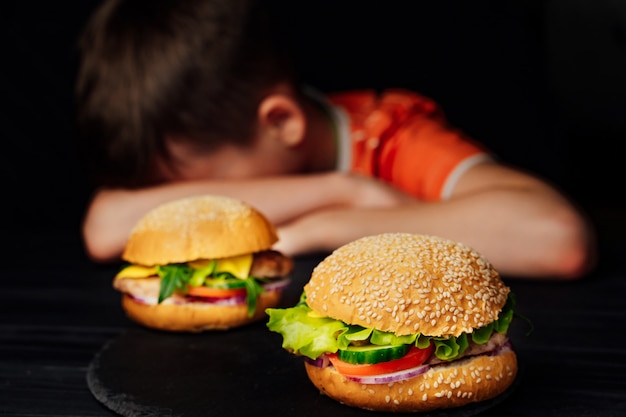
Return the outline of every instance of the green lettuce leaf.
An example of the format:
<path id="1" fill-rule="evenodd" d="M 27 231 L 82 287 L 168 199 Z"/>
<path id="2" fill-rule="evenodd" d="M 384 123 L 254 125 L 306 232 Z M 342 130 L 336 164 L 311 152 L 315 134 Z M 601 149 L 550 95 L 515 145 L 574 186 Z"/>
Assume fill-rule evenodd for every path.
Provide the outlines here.
<path id="1" fill-rule="evenodd" d="M 398 336 L 391 332 L 385 332 L 374 329 L 370 338 L 370 342 L 375 345 L 392 345 L 394 346 L 406 344 L 410 344 L 414 343 L 417 337 L 417 334 L 408 335 L 402 336 Z"/>
<path id="2" fill-rule="evenodd" d="M 504 306 L 498 318 L 494 323 L 494 330 L 499 333 L 503 334 L 507 332 L 509 326 L 513 319 L 514 315 L 514 309 L 516 301 L 515 295 L 512 293 L 510 293 Z"/>
<path id="3" fill-rule="evenodd" d="M 279 333 L 283 336 L 283 349 L 315 359 L 324 353 L 334 353 L 339 349 L 344 349 L 353 342 L 366 342 L 369 338 L 369 343 L 379 345 L 391 345 L 412 344 L 421 349 L 428 347 L 432 342 L 435 346 L 434 353 L 439 359 L 448 361 L 456 359 L 469 347 L 469 336 L 475 344 L 484 344 L 489 340 L 494 331 L 505 334 L 514 316 L 513 309 L 515 302 L 515 296 L 511 293 L 497 320 L 475 331 L 470 335 L 464 333 L 457 337 L 439 337 L 425 336 L 419 333 L 402 336 L 397 336 L 390 332 L 385 332 L 356 325 L 350 325 L 328 317 L 319 317 L 307 306 L 304 294 L 300 299 L 299 303 L 294 307 L 283 309 L 266 309 L 269 319 L 267 326 L 270 330 Z"/>
<path id="4" fill-rule="evenodd" d="M 337 341 L 339 349 L 344 349 L 348 347 L 352 342 L 359 341 L 367 341 L 370 337 L 372 335 L 373 329 L 369 328 L 364 328 L 360 326 L 352 325 L 354 326 L 347 326 L 347 329 L 338 336 Z"/>
<path id="5" fill-rule="evenodd" d="M 305 304 L 300 304 L 294 307 L 285 309 L 266 309 L 269 319 L 267 326 L 270 330 L 279 333 L 284 337 L 282 347 L 295 353 L 314 359 L 327 352 L 333 353 L 338 350 L 337 333 L 341 334 L 347 330 L 347 326 L 343 322 L 326 317 L 318 317 L 310 315 L 311 309 Z"/>
<path id="6" fill-rule="evenodd" d="M 425 336 L 420 333 L 421 334 L 417 334 L 415 342 L 416 347 L 422 349 L 426 348 L 430 345 L 431 341 L 432 338 L 428 336 Z"/>
<path id="7" fill-rule="evenodd" d="M 487 342 L 491 336 L 493 332 L 494 328 L 494 322 L 473 331 L 471 335 L 472 337 L 472 341 L 477 344 L 483 344 Z"/>
<path id="8" fill-rule="evenodd" d="M 435 348 L 434 352 L 437 357 L 442 360 L 453 360 L 462 354 L 468 348 L 467 334 L 464 333 L 457 337 L 452 336 L 447 338 L 433 337 L 431 339 L 434 344 Z"/>

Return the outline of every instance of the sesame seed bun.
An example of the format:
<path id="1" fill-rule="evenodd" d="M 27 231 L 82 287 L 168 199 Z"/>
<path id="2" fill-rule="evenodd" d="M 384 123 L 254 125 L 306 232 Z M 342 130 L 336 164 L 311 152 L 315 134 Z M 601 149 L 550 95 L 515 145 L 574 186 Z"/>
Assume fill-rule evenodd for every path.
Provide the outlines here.
<path id="1" fill-rule="evenodd" d="M 458 336 L 472 331 L 496 320 L 511 290 L 502 282 L 498 273 L 486 259 L 463 244 L 432 236 L 397 233 L 370 236 L 356 240 L 336 250 L 315 267 L 309 282 L 304 287 L 307 303 L 315 311 L 349 324 L 354 324 L 402 335 L 418 333 L 428 336 Z"/>
<path id="2" fill-rule="evenodd" d="M 292 269 L 292 260 L 270 248 L 278 240 L 275 228 L 259 211 L 242 201 L 224 196 L 203 195 L 173 201 L 159 206 L 148 213 L 136 224 L 129 237 L 122 258 L 132 264 L 148 267 L 211 259 L 218 259 L 250 254 L 254 257 L 251 269 L 255 278 L 277 279 L 286 278 Z M 158 303 L 162 278 L 155 274 L 145 277 L 133 277 L 117 276 L 112 285 L 122 293 L 122 306 L 129 318 L 144 326 L 167 331 L 197 332 L 206 330 L 227 329 L 244 325 L 266 317 L 265 309 L 278 305 L 284 286 L 275 286 L 259 295 L 254 313 L 248 314 L 248 303 L 239 301 L 226 304 L 224 299 L 205 297 L 185 297 L 184 293 L 175 293 Z"/>
<path id="3" fill-rule="evenodd" d="M 331 367 L 319 368 L 305 362 L 305 366 L 308 377 L 320 392 L 346 405 L 377 411 L 392 412 L 423 412 L 458 407 L 494 398 L 503 393 L 515 380 L 518 367 L 515 353 L 511 350 L 504 350 L 499 354 L 490 356 L 484 355 L 475 356 L 431 367 L 426 373 L 407 380 L 386 384 L 363 384 L 349 380 Z"/>
<path id="4" fill-rule="evenodd" d="M 122 297 L 122 306 L 128 316 L 137 323 L 147 327 L 165 331 L 180 332 L 198 332 L 210 330 L 224 330 L 245 325 L 266 318 L 265 309 L 276 306 L 280 301 L 282 290 L 266 291 L 260 295 L 253 315 L 249 317 L 246 304 L 226 305 L 217 305 L 203 302 L 174 304 L 148 304 L 140 302 L 125 294 Z"/>
<path id="5" fill-rule="evenodd" d="M 313 311 L 346 323 L 393 333 L 399 336 L 420 333 L 425 336 L 456 337 L 473 331 L 497 320 L 510 291 L 491 264 L 474 250 L 460 243 L 434 236 L 400 233 L 390 233 L 361 238 L 336 250 L 315 267 L 310 280 L 305 286 L 306 302 Z M 493 398 L 504 392 L 514 381 L 518 369 L 516 355 L 508 343 L 490 351 L 477 351 L 453 361 L 434 361 L 427 373 L 392 384 L 362 384 L 348 379 L 331 366 L 320 368 L 305 362 L 307 374 L 315 386 L 323 393 L 344 404 L 379 411 L 421 412 L 458 406 Z"/>
<path id="6" fill-rule="evenodd" d="M 123 259 L 132 263 L 147 266 L 186 262 L 199 259 L 213 259 L 240 255 L 269 249 L 278 239 L 274 226 L 258 211 L 249 205 L 239 200 L 222 196 L 204 195 L 177 200 L 160 206 L 147 213 L 136 225 L 130 235 L 122 255 Z"/>

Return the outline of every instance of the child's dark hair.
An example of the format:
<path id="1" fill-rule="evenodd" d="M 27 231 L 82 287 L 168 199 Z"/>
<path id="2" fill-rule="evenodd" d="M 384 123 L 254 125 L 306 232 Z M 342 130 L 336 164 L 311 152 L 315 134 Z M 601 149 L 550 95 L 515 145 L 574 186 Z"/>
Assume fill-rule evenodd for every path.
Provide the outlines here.
<path id="1" fill-rule="evenodd" d="M 204 148 L 218 147 L 224 139 L 236 144 L 244 144 L 251 138 L 257 107 L 269 88 L 281 81 L 295 82 L 291 63 L 278 31 L 272 21 L 268 0 L 105 0 L 89 22 L 80 40 L 81 60 L 76 87 L 79 131 L 88 163 L 98 184 L 109 185 L 139 186 L 148 183 L 153 161 L 158 156 L 167 160 L 165 136 L 170 135 L 189 138 Z"/>

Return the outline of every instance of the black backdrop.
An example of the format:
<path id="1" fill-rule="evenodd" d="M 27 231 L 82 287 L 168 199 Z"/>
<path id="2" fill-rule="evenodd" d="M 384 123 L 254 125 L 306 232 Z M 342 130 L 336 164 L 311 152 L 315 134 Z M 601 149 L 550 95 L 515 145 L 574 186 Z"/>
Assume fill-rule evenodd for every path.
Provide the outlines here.
<path id="1" fill-rule="evenodd" d="M 431 1 L 275 0 L 286 30 L 296 49 L 296 56 L 304 78 L 322 91 L 364 87 L 405 87 L 415 89 L 439 101 L 451 122 L 491 147 L 505 161 L 536 172 L 560 186 L 592 214 L 625 206 L 621 191 L 621 143 L 626 134 L 626 3 L 619 0 L 587 0 Z M 33 0 L 26 2 L 4 2 L 0 8 L 1 95 L 0 124 L 3 209 L 7 232 L 24 233 L 36 230 L 73 230 L 78 235 L 80 219 L 91 189 L 77 153 L 74 120 L 73 86 L 77 60 L 75 40 L 87 16 L 99 2 L 95 0 L 67 0 L 59 2 Z"/>

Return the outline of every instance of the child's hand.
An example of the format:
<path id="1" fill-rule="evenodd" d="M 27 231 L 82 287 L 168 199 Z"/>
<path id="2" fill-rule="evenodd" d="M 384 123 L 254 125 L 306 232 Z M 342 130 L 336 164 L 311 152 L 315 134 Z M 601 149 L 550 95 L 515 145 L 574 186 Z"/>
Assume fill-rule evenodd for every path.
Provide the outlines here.
<path id="1" fill-rule="evenodd" d="M 333 173 L 325 177 L 329 189 L 333 189 L 333 195 L 338 195 L 342 198 L 303 213 L 287 222 L 278 224 L 279 240 L 274 248 L 290 255 L 319 251 L 330 251 L 339 246 L 363 235 L 365 225 L 371 221 L 384 222 L 385 218 L 379 214 L 398 207 L 420 204 L 418 200 L 380 180 L 356 174 Z"/>
<path id="2" fill-rule="evenodd" d="M 415 202 L 415 198 L 392 186 L 378 179 L 356 174 L 345 174 L 347 179 L 351 184 L 349 188 L 352 192 L 349 207 L 368 208 L 394 207 Z"/>

